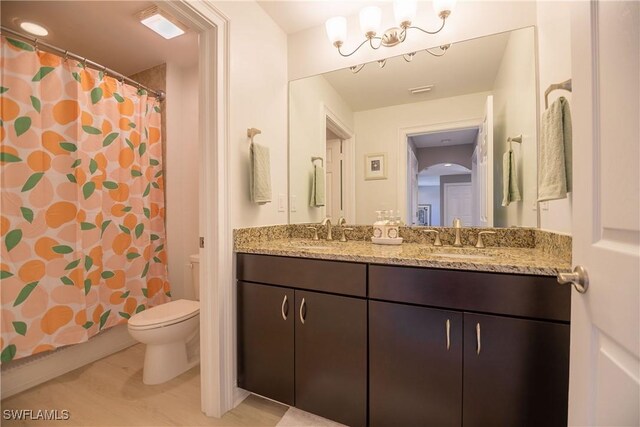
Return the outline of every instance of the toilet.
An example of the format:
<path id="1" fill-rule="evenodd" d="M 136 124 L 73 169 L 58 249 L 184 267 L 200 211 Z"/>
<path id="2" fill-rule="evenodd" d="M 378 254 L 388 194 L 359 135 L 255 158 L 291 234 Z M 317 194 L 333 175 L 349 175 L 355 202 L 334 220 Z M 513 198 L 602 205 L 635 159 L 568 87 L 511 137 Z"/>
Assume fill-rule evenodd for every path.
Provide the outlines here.
<path id="1" fill-rule="evenodd" d="M 179 375 L 199 363 L 199 354 L 188 354 L 194 352 L 188 350 L 199 345 L 199 255 L 191 255 L 190 260 L 192 271 L 192 281 L 195 293 L 196 301 L 181 299 L 172 301 L 143 311 L 132 316 L 128 322 L 128 331 L 133 338 L 146 345 L 143 375 L 143 383 L 150 385 L 163 383 Z"/>

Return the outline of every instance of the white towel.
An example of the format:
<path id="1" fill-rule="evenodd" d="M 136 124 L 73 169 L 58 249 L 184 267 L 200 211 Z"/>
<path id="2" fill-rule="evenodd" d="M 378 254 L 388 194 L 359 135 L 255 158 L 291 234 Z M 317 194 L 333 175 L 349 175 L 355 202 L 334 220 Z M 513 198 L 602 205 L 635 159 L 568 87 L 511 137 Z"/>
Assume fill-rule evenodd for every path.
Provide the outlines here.
<path id="1" fill-rule="evenodd" d="M 572 191 L 572 131 L 571 116 L 568 102 L 564 97 L 560 97 L 543 113 L 541 127 L 541 134 L 539 152 L 538 175 L 538 201 L 542 201 L 566 198 L 568 193 Z"/>
<path id="2" fill-rule="evenodd" d="M 270 157 L 269 148 L 253 142 L 250 146 L 250 197 L 252 202 L 262 204 L 271 202 L 271 194 Z"/>
<path id="3" fill-rule="evenodd" d="M 314 165 L 314 169 L 312 175 L 310 207 L 321 207 L 325 205 L 325 175 L 324 168 L 318 165 Z"/>
<path id="4" fill-rule="evenodd" d="M 509 149 L 503 156 L 503 197 L 502 206 L 507 206 L 512 202 L 521 201 L 522 199 L 518 184 L 518 178 L 516 168 L 515 156 L 513 150 Z"/>

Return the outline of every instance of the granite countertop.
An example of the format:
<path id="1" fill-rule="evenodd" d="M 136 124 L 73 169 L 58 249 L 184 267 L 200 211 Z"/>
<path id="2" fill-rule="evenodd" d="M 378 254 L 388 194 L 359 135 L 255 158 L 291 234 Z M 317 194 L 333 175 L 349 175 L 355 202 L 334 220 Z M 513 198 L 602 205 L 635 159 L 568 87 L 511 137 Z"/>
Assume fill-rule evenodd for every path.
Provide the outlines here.
<path id="1" fill-rule="evenodd" d="M 345 242 L 319 240 L 283 238 L 279 239 L 236 242 L 235 252 L 343 261 L 410 266 L 463 270 L 553 276 L 560 272 L 571 271 L 571 262 L 537 248 L 519 247 L 490 247 L 479 249 L 469 246 L 461 248 L 449 246 L 435 247 L 429 244 L 410 242 L 396 246 L 378 245 L 362 240 Z"/>

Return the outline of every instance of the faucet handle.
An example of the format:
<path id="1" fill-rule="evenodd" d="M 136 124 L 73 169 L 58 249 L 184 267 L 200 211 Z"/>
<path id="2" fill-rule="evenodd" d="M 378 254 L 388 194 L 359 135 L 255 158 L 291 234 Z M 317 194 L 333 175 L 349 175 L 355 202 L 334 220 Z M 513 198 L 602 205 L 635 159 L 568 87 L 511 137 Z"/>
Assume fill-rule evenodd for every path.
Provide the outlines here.
<path id="1" fill-rule="evenodd" d="M 452 227 L 456 228 L 460 228 L 461 226 L 461 222 L 460 218 L 457 218 L 457 217 L 453 219 L 453 222 Z"/>
<path id="2" fill-rule="evenodd" d="M 478 232 L 478 238 L 477 242 L 475 246 L 477 248 L 485 248 L 485 245 L 482 238 L 483 235 L 494 234 L 498 234 L 494 231 L 490 231 L 486 230 L 488 231 L 482 231 Z"/>
<path id="3" fill-rule="evenodd" d="M 435 233 L 435 239 L 433 245 L 434 246 L 442 246 L 442 242 L 441 242 L 439 233 L 437 230 L 429 229 L 427 230 L 421 230 L 425 233 Z"/>
<path id="4" fill-rule="evenodd" d="M 315 241 L 319 240 L 318 233 L 318 227 L 310 226 L 305 227 L 310 230 L 314 230 L 313 239 Z"/>
<path id="5" fill-rule="evenodd" d="M 342 227 L 342 235 L 340 239 L 340 242 L 347 242 L 346 233 L 348 231 L 353 231 L 354 229 L 355 228 L 346 227 Z"/>

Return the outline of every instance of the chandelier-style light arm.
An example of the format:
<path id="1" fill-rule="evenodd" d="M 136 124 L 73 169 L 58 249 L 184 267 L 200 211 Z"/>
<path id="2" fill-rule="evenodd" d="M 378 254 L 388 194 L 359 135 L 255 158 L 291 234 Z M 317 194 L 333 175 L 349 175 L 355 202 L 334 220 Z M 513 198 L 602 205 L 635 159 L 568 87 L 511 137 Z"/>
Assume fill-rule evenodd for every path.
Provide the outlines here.
<path id="1" fill-rule="evenodd" d="M 445 26 L 446 22 L 446 18 L 442 18 L 442 23 L 439 29 L 435 31 L 429 31 L 416 26 L 410 26 L 406 28 L 408 29 L 416 29 L 421 31 L 424 33 L 432 35 L 439 33 Z"/>
<path id="2" fill-rule="evenodd" d="M 369 39 L 366 39 L 361 43 L 351 52 L 346 54 L 341 51 L 341 49 L 342 43 L 337 43 L 335 44 L 340 55 L 344 57 L 348 57 L 352 55 L 359 50 L 362 46 L 368 42 L 369 42 Z"/>

